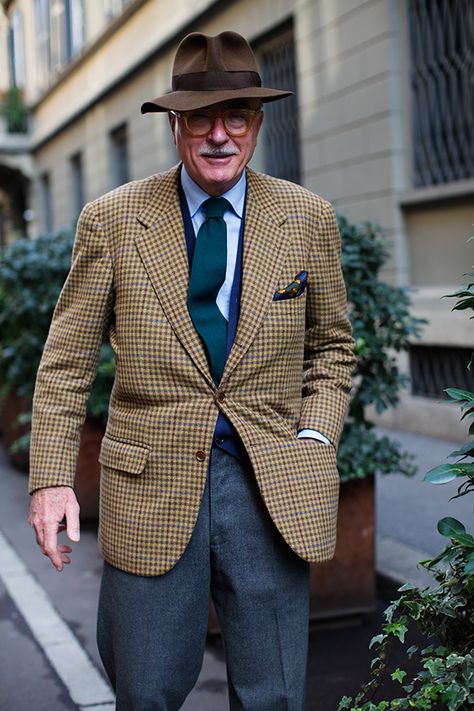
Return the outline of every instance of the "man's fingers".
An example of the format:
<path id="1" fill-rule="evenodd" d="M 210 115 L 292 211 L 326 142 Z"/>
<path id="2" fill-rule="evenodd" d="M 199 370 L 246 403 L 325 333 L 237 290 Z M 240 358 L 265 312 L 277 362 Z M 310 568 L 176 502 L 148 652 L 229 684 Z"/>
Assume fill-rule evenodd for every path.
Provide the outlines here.
<path id="1" fill-rule="evenodd" d="M 35 534 L 36 541 L 39 547 L 42 549 L 44 544 L 44 533 L 42 528 L 38 528 L 35 526 L 33 526 Z"/>
<path id="2" fill-rule="evenodd" d="M 78 542 L 80 539 L 79 507 L 79 506 L 75 497 L 72 499 L 68 499 L 66 506 L 66 512 L 65 510 L 67 529 L 67 534 L 69 539 L 74 542 Z"/>
<path id="3" fill-rule="evenodd" d="M 72 561 L 69 555 L 72 551 L 72 548 L 68 545 L 64 544 L 60 544 L 58 547 L 60 553 L 61 559 L 64 564 L 68 564 Z"/>
<path id="4" fill-rule="evenodd" d="M 51 561 L 57 570 L 61 571 L 63 566 L 59 564 L 59 560 L 63 564 L 67 564 L 71 563 L 71 559 L 69 555 L 72 551 L 72 549 L 69 545 L 65 544 L 59 544 L 56 549 L 57 551 L 57 556 L 52 556 L 50 553 L 50 549 L 43 545 L 42 544 L 41 549 L 44 555 L 50 558 Z M 63 530 L 66 528 L 62 526 Z M 44 539 L 44 533 L 42 537 Z M 57 537 L 56 540 L 57 543 Z"/>
<path id="5" fill-rule="evenodd" d="M 28 519 L 28 524 L 32 527 L 34 531 L 37 544 L 42 548 L 43 541 L 42 528 L 39 527 L 31 510 Z"/>
<path id="6" fill-rule="evenodd" d="M 57 538 L 58 530 L 58 523 L 49 523 L 44 530 L 44 541 L 42 549 L 44 553 L 48 556 L 55 568 L 59 571 L 61 571 L 63 566 L 60 553 L 58 549 L 58 542 Z"/>

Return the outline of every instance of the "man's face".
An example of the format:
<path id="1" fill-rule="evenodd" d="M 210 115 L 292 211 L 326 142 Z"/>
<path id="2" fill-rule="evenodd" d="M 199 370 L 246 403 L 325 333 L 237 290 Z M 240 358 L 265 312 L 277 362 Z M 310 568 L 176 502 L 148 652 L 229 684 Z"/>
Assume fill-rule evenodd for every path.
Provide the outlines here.
<path id="1" fill-rule="evenodd" d="M 245 167 L 253 155 L 263 117 L 263 112 L 257 113 L 248 133 L 239 137 L 231 137 L 226 131 L 220 113 L 231 108 L 260 110 L 260 102 L 248 100 L 235 100 L 214 105 L 195 112 L 188 112 L 188 116 L 195 113 L 212 115 L 215 119 L 208 133 L 198 137 L 190 135 L 182 116 L 169 115 L 174 141 L 180 157 L 190 176 L 204 191 L 213 196 L 221 195 L 237 183 Z"/>

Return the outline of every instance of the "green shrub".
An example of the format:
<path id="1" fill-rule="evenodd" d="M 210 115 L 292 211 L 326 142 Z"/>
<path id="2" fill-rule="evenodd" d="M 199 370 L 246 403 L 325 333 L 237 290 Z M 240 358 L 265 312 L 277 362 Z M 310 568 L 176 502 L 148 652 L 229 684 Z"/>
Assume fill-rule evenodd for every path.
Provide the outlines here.
<path id="1" fill-rule="evenodd" d="M 418 337 L 423 320 L 410 316 L 410 301 L 407 291 L 387 284 L 380 279 L 380 272 L 388 260 L 389 254 L 380 229 L 368 223 L 361 225 L 350 224 L 344 216 L 338 216 L 342 242 L 342 266 L 347 289 L 350 314 L 358 361 L 354 375 L 354 387 L 347 420 L 341 439 L 338 454 L 338 465 L 342 480 L 361 478 L 369 475 L 399 472 L 408 475 L 414 474 L 413 458 L 401 449 L 398 443 L 376 434 L 373 423 L 367 417 L 367 407 L 372 404 L 378 414 L 398 403 L 400 390 L 406 383 L 407 377 L 399 371 L 396 360 L 396 354 L 409 349 L 410 341 Z"/>
<path id="2" fill-rule="evenodd" d="M 0 381 L 2 394 L 14 392 L 27 397 L 31 401 L 38 367 L 55 305 L 69 269 L 74 235 L 73 230 L 63 230 L 54 234 L 41 236 L 35 240 L 19 239 L 7 248 L 0 258 L 0 329 L 1 337 L 0 358 Z M 109 345 L 104 344 L 99 369 L 88 406 L 88 415 L 105 420 L 108 406 L 108 395 L 113 379 L 113 356 Z"/>
<path id="3" fill-rule="evenodd" d="M 21 90 L 15 86 L 10 86 L 5 95 L 4 103 L 0 108 L 0 112 L 6 120 L 7 124 L 7 129 L 9 133 L 26 133 L 28 129 L 28 117 L 26 108 L 23 99 Z"/>

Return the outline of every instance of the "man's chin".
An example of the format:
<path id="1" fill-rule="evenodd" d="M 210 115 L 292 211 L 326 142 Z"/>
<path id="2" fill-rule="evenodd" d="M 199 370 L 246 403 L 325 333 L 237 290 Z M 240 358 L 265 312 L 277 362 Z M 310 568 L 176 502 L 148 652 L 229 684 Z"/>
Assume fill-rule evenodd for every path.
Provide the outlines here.
<path id="1" fill-rule="evenodd" d="M 240 179 L 240 174 L 233 170 L 229 170 L 227 166 L 222 166 L 216 165 L 203 172 L 197 181 L 206 191 L 214 195 L 221 194 L 231 188 Z"/>

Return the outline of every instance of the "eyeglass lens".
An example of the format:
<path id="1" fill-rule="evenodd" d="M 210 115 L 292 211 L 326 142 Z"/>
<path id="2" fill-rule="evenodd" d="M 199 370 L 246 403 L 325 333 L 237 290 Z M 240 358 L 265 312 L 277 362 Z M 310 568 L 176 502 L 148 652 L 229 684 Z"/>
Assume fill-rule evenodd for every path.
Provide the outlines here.
<path id="1" fill-rule="evenodd" d="M 232 135 L 244 134 L 249 128 L 253 119 L 255 112 L 247 110 L 240 110 L 239 109 L 226 111 L 218 115 L 223 121 L 226 132 Z M 186 121 L 188 129 L 192 133 L 205 135 L 211 130 L 217 116 L 214 114 L 210 114 L 202 112 L 194 112 L 186 115 Z"/>

